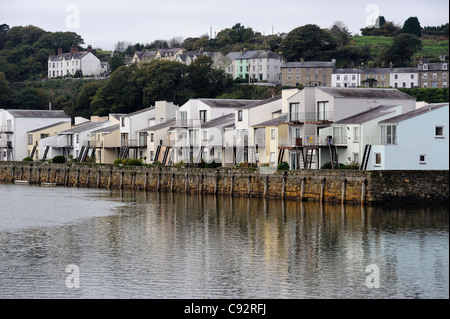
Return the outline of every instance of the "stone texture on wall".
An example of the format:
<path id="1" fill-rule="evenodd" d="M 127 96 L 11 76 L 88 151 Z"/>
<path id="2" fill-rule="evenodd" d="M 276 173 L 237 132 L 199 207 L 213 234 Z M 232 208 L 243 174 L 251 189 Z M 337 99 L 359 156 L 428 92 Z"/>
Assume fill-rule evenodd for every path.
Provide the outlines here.
<path id="1" fill-rule="evenodd" d="M 245 169 L 205 169 L 166 167 L 157 168 L 72 164 L 59 164 L 16 162 L 1 162 L 0 167 L 0 182 L 7 183 L 19 182 L 55 186 L 119 189 L 130 189 L 138 191 L 154 191 L 215 194 L 219 195 L 275 198 L 292 200 L 371 204 L 411 203 L 418 202 L 448 203 L 449 188 L 448 171 L 365 171 L 343 170 L 307 170 L 279 172 L 272 174 L 263 174 L 259 170 Z"/>

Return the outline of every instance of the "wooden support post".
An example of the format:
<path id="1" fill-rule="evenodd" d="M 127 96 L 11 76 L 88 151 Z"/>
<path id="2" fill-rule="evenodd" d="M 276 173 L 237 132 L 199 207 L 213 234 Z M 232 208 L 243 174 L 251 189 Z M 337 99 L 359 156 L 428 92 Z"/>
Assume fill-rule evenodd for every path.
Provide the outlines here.
<path id="1" fill-rule="evenodd" d="M 368 181 L 366 180 L 365 179 L 362 183 L 361 190 L 361 205 L 364 205 L 365 203 L 366 197 L 367 185 Z"/>
<path id="2" fill-rule="evenodd" d="M 345 178 L 342 182 L 341 199 L 341 203 L 343 204 L 345 203 L 346 193 L 347 179 Z"/>
<path id="3" fill-rule="evenodd" d="M 250 174 L 247 178 L 247 195 L 250 196 L 251 192 L 251 176 Z"/>
<path id="4" fill-rule="evenodd" d="M 301 181 L 301 187 L 300 196 L 300 200 L 303 201 L 305 200 L 305 195 L 306 181 L 306 177 L 304 177 Z"/>
<path id="5" fill-rule="evenodd" d="M 266 176 L 264 180 L 264 192 L 263 197 L 266 198 L 267 198 L 268 194 L 269 177 L 270 176 Z"/>
<path id="6" fill-rule="evenodd" d="M 323 178 L 321 181 L 320 199 L 320 202 L 323 202 L 324 201 L 325 193 L 324 195 L 325 191 L 325 186 L 326 178 Z"/>
<path id="7" fill-rule="evenodd" d="M 235 178 L 234 173 L 231 177 L 230 186 L 230 191 L 229 195 L 232 196 L 233 196 L 233 192 L 234 180 Z"/>

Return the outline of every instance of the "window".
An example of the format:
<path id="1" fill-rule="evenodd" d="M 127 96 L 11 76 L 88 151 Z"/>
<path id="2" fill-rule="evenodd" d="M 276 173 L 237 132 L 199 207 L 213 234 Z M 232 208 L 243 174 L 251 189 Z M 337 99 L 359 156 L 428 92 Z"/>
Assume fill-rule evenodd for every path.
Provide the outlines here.
<path id="1" fill-rule="evenodd" d="M 125 118 L 122 117 L 121 120 L 121 126 L 124 127 L 125 125 Z"/>
<path id="2" fill-rule="evenodd" d="M 271 129 L 271 140 L 275 140 L 275 137 L 276 133 L 275 129 Z"/>
<path id="3" fill-rule="evenodd" d="M 209 131 L 205 130 L 203 132 L 203 141 L 207 141 L 208 139 L 208 132 Z"/>
<path id="4" fill-rule="evenodd" d="M 359 153 L 354 153 L 352 154 L 353 158 L 353 162 L 355 163 L 359 163 Z"/>
<path id="5" fill-rule="evenodd" d="M 432 76 L 433 79 L 436 79 L 437 77 L 437 73 L 433 73 Z"/>
<path id="6" fill-rule="evenodd" d="M 375 153 L 375 166 L 381 166 L 381 164 L 382 158 L 381 153 Z"/>
<path id="7" fill-rule="evenodd" d="M 426 155 L 424 154 L 420 154 L 419 157 L 419 164 L 426 164 Z"/>
<path id="8" fill-rule="evenodd" d="M 300 112 L 299 114 L 300 108 L 299 103 L 290 103 L 289 108 L 289 121 L 299 121 L 300 119 Z"/>
<path id="9" fill-rule="evenodd" d="M 271 152 L 270 155 L 270 162 L 271 164 L 275 164 L 275 152 Z"/>
<path id="10" fill-rule="evenodd" d="M 33 135 L 32 134 L 28 134 L 28 145 L 33 145 Z"/>
<path id="11" fill-rule="evenodd" d="M 436 126 L 435 129 L 435 136 L 436 138 L 440 138 L 444 137 L 444 126 Z"/>
<path id="12" fill-rule="evenodd" d="M 324 101 L 326 102 L 318 102 L 318 120 L 320 121 L 324 121 L 329 119 L 329 105 L 328 101 Z"/>
<path id="13" fill-rule="evenodd" d="M 354 127 L 353 130 L 353 138 L 354 142 L 359 142 L 360 138 L 360 128 L 358 127 Z"/>
<path id="14" fill-rule="evenodd" d="M 396 143 L 396 125 L 387 125 L 381 127 L 381 137 L 382 139 L 381 144 L 386 145 L 395 145 Z"/>
<path id="15" fill-rule="evenodd" d="M 150 141 L 153 142 L 154 142 L 154 133 L 150 133 Z"/>
<path id="16" fill-rule="evenodd" d="M 394 79 L 398 79 L 398 75 L 396 73 L 394 76 Z"/>
<path id="17" fill-rule="evenodd" d="M 447 78 L 447 73 L 443 73 L 442 76 L 443 78 Z"/>
<path id="18" fill-rule="evenodd" d="M 238 120 L 239 122 L 243 121 L 243 111 L 242 110 L 238 110 Z"/>
<path id="19" fill-rule="evenodd" d="M 207 119 L 207 111 L 205 110 L 201 110 L 199 111 L 200 121 L 201 123 L 205 123 Z"/>

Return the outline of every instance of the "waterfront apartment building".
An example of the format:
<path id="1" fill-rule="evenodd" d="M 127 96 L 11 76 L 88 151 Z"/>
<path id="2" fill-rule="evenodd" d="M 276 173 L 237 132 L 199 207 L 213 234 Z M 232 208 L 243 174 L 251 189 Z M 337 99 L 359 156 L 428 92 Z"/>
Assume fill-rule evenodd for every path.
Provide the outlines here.
<path id="1" fill-rule="evenodd" d="M 29 137 L 28 132 L 37 129 L 63 122 L 70 122 L 71 118 L 64 111 L 56 110 L 33 110 L 11 109 L 0 109 L 0 161 L 20 161 L 29 155 L 28 152 Z"/>

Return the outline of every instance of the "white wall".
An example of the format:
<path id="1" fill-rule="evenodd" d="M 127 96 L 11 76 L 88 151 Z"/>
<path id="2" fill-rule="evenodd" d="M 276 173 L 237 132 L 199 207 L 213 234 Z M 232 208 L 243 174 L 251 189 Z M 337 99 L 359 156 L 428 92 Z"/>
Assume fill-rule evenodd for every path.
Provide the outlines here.
<path id="1" fill-rule="evenodd" d="M 95 75 L 99 75 L 101 72 L 100 60 L 93 54 L 89 51 L 81 60 L 81 69 L 83 76 Z"/>
<path id="2" fill-rule="evenodd" d="M 377 170 L 382 169 L 398 169 L 429 170 L 438 169 L 449 170 L 449 107 L 447 106 L 434 110 L 398 123 L 397 129 L 398 145 L 377 146 L 372 148 L 371 160 L 367 169 Z M 444 137 L 435 137 L 435 126 L 444 126 Z M 382 156 L 382 166 L 375 166 L 375 152 L 380 152 Z M 426 155 L 426 159 L 425 163 L 420 163 L 419 158 L 421 154 Z"/>

